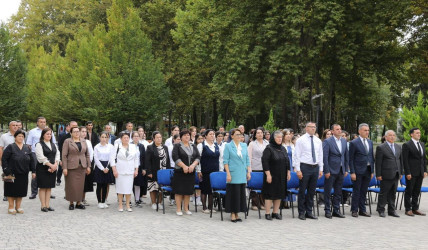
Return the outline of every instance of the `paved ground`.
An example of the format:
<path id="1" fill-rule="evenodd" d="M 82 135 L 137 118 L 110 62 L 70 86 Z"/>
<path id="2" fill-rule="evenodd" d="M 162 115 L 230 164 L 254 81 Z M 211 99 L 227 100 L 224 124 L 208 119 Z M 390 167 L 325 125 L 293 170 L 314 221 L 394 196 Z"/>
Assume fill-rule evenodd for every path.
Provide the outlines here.
<path id="1" fill-rule="evenodd" d="M 57 211 L 45 213 L 40 211 L 39 199 L 31 200 L 24 198 L 23 205 L 26 214 L 14 216 L 7 214 L 7 202 L 0 202 L 0 249 L 128 249 L 132 248 L 145 249 L 217 249 L 221 247 L 236 249 L 257 249 L 264 247 L 279 249 L 289 248 L 354 249 L 361 248 L 383 249 L 387 248 L 422 249 L 428 245 L 428 217 L 406 217 L 403 210 L 397 212 L 402 218 L 381 218 L 374 214 L 372 218 L 353 218 L 346 212 L 347 218 L 330 220 L 320 216 L 319 220 L 310 220 L 302 221 L 292 218 L 291 210 L 283 210 L 284 217 L 283 221 L 273 221 L 259 220 L 256 211 L 251 211 L 248 219 L 241 223 L 232 223 L 227 220 L 220 221 L 220 213 L 214 214 L 212 218 L 199 212 L 189 216 L 176 217 L 173 207 L 167 206 L 166 214 L 154 211 L 147 204 L 142 208 L 134 208 L 134 212 L 118 212 L 114 196 L 110 196 L 111 208 L 101 210 L 96 207 L 96 193 L 87 194 L 87 199 L 91 205 L 84 211 L 79 210 L 69 211 L 67 202 L 63 198 L 64 194 L 63 185 L 54 189 L 53 194 L 57 197 L 51 204 Z M 428 195 L 422 198 L 421 210 L 428 211 Z M 109 192 L 114 194 L 114 187 Z M 0 194 L 4 189 L 0 186 Z M 428 180 L 423 184 L 428 186 Z"/>

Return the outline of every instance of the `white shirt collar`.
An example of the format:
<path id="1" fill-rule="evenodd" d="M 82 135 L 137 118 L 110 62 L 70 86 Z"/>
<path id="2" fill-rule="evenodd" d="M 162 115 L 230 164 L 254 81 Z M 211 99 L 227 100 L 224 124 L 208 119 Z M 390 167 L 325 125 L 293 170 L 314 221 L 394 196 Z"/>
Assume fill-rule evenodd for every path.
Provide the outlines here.
<path id="1" fill-rule="evenodd" d="M 419 141 L 412 138 L 411 139 L 416 145 Z"/>

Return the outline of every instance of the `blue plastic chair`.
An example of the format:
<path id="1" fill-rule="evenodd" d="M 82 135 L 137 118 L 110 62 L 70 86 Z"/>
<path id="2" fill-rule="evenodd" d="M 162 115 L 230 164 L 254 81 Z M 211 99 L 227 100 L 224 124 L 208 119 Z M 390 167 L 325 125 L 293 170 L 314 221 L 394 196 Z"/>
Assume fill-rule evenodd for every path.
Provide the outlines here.
<path id="1" fill-rule="evenodd" d="M 263 172 L 251 172 L 251 179 L 248 181 L 247 186 L 250 192 L 248 200 L 247 211 L 247 215 L 249 214 L 249 210 L 251 195 L 252 194 L 256 196 L 258 201 L 258 207 L 259 219 L 261 219 L 260 204 L 261 203 L 260 194 L 262 193 L 263 181 Z"/>
<path id="2" fill-rule="evenodd" d="M 317 180 L 317 184 L 315 192 L 315 196 L 317 207 L 317 214 L 319 217 L 319 206 L 318 197 L 318 193 L 324 193 L 325 180 L 325 176 L 323 173 L 322 177 Z M 325 200 L 328 197 L 324 197 Z M 330 199 L 332 198 L 330 197 L 329 197 Z"/>
<path id="3" fill-rule="evenodd" d="M 353 191 L 353 183 L 351 179 L 351 175 L 349 172 L 348 174 L 344 179 L 342 191 L 343 191 L 352 195 Z M 345 214 L 344 203 L 343 198 L 342 200 L 342 210 L 343 214 Z"/>
<path id="4" fill-rule="evenodd" d="M 296 172 L 291 172 L 290 179 L 291 180 L 287 181 L 287 194 L 289 198 L 291 205 L 292 210 L 292 214 L 293 218 L 295 217 L 294 214 L 294 203 L 292 199 L 293 195 L 298 195 L 299 181 Z M 281 205 L 280 213 L 282 216 L 282 207 Z M 286 199 L 285 199 L 282 201 L 286 201 Z"/>
<path id="5" fill-rule="evenodd" d="M 371 205 L 372 202 L 370 201 L 372 200 L 371 193 L 375 193 L 376 195 L 380 193 L 380 183 L 376 178 L 374 175 L 373 177 L 370 181 L 368 191 L 367 193 L 369 197 L 368 196 L 369 206 L 370 214 L 372 214 Z"/>
<path id="6" fill-rule="evenodd" d="M 400 186 L 397 186 L 397 193 L 396 206 L 396 210 L 398 206 L 398 201 L 401 193 L 402 198 L 401 196 L 400 207 L 400 211 L 402 208 L 403 201 L 404 199 L 404 195 L 406 187 L 406 182 L 405 175 L 402 175 L 402 178 L 400 180 Z"/>
<path id="7" fill-rule="evenodd" d="M 157 181 L 159 186 L 159 190 L 158 197 L 160 194 L 162 198 L 164 197 L 164 193 L 167 192 L 172 192 L 171 182 L 171 178 L 173 175 L 173 169 L 162 169 L 157 171 Z M 164 199 L 162 199 L 163 210 L 163 214 L 165 214 L 165 208 Z M 157 208 L 156 210 L 157 212 L 159 207 L 157 203 Z"/>
<path id="8" fill-rule="evenodd" d="M 218 200 L 218 205 L 221 215 L 221 219 L 223 222 L 223 211 L 222 207 L 221 200 L 226 194 L 226 182 L 227 176 L 226 172 L 215 172 L 210 174 L 210 178 L 211 186 L 213 194 L 213 198 L 217 198 Z M 210 218 L 212 218 L 213 206 L 211 208 L 210 214 Z"/>

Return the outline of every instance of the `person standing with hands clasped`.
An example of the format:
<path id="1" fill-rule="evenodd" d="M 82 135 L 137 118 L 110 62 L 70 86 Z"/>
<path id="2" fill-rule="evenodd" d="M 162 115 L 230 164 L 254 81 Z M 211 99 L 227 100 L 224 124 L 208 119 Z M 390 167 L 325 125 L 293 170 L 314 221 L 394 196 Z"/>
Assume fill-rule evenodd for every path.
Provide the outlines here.
<path id="1" fill-rule="evenodd" d="M 426 151 L 424 143 L 420 141 L 421 136 L 421 132 L 419 128 L 413 128 L 409 131 L 411 138 L 411 140 L 403 144 L 402 152 L 403 156 L 403 162 L 406 179 L 405 202 L 406 215 L 411 216 L 417 215 L 424 216 L 427 215 L 419 210 L 419 197 L 423 180 L 423 178 L 427 177 L 427 164 Z"/>
<path id="2" fill-rule="evenodd" d="M 269 144 L 265 148 L 261 159 L 264 172 L 264 178 L 262 190 L 263 197 L 265 198 L 265 212 L 266 210 L 265 218 L 268 220 L 275 218 L 282 221 L 282 216 L 278 213 L 281 201 L 287 197 L 287 182 L 290 178 L 290 163 L 286 149 L 282 146 L 283 136 L 282 132 L 278 130 L 273 133 Z M 270 212 L 273 201 L 273 211 L 271 216 Z"/>
<path id="3" fill-rule="evenodd" d="M 34 159 L 30 147 L 24 144 L 25 132 L 21 130 L 17 130 L 14 134 L 15 142 L 9 145 L 4 151 L 2 157 L 2 165 L 4 176 L 14 176 L 13 181 L 4 181 L 4 196 L 6 196 L 9 202 L 8 213 L 14 215 L 17 213 L 21 214 L 25 212 L 21 207 L 22 197 L 27 197 L 28 183 L 28 174 L 31 169 L 33 179 L 36 178 Z"/>
<path id="4" fill-rule="evenodd" d="M 50 206 L 51 189 L 55 187 L 56 175 L 60 160 L 60 153 L 57 147 L 53 142 L 52 137 L 52 130 L 49 128 L 44 128 L 41 133 L 40 142 L 36 144 L 35 151 L 38 163 L 37 162 L 36 168 L 37 182 L 39 189 L 39 197 L 41 204 L 41 211 L 46 212 L 51 211 L 55 211 Z"/>
<path id="5" fill-rule="evenodd" d="M 227 175 L 226 196 L 225 200 L 227 213 L 231 213 L 231 222 L 242 222 L 238 215 L 239 212 L 247 212 L 246 201 L 246 184 L 251 178 L 251 167 L 246 144 L 241 142 L 241 138 L 243 135 L 239 129 L 233 129 L 229 132 L 233 140 L 225 146 L 223 158 L 224 166 Z"/>
<path id="6" fill-rule="evenodd" d="M 116 179 L 116 192 L 118 195 L 119 212 L 123 212 L 123 197 L 125 194 L 127 211 L 132 212 L 130 205 L 131 196 L 133 188 L 133 184 L 134 178 L 138 175 L 139 159 L 139 153 L 137 147 L 134 145 L 129 143 L 130 141 L 130 135 L 126 132 L 121 135 L 121 142 L 123 143 L 117 145 L 115 156 L 115 160 L 111 163 L 112 165 L 113 173 Z"/>
<path id="7" fill-rule="evenodd" d="M 98 203 L 98 207 L 102 209 L 110 207 L 106 203 L 106 198 L 108 194 L 108 185 L 115 182 L 111 167 L 111 162 L 115 161 L 114 157 L 116 152 L 113 150 L 115 149 L 113 145 L 109 143 L 109 133 L 105 131 L 100 134 L 100 143 L 95 146 L 94 151 L 94 158 L 95 164 L 94 175 L 94 179 L 97 184 L 96 192 Z"/>
<path id="8" fill-rule="evenodd" d="M 368 187 L 371 180 L 373 178 L 374 168 L 373 142 L 368 138 L 370 130 L 368 124 L 363 123 L 358 126 L 359 137 L 350 142 L 349 149 L 349 161 L 351 176 L 353 183 L 353 189 L 351 209 L 353 218 L 359 215 L 367 217 L 372 217 L 366 211 L 366 206 L 365 204 Z"/>
<path id="9" fill-rule="evenodd" d="M 316 124 L 312 122 L 308 122 L 305 127 L 306 133 L 298 139 L 297 139 L 295 147 L 295 155 L 293 161 L 294 168 L 299 179 L 298 207 L 299 215 L 299 219 L 304 220 L 307 218 L 314 219 L 318 219 L 313 213 L 312 209 L 313 207 L 313 199 L 315 192 L 317 181 L 323 175 L 323 149 L 321 140 L 315 136 Z"/>
<path id="10" fill-rule="evenodd" d="M 376 162 L 376 176 L 378 181 L 380 181 L 380 191 L 378 201 L 377 210 L 380 217 L 385 217 L 385 204 L 388 203 L 388 216 L 401 217 L 396 212 L 395 202 L 398 183 L 398 181 L 401 177 L 404 171 L 402 161 L 402 148 L 397 144 L 395 144 L 396 135 L 394 131 L 388 130 L 385 134 L 386 142 L 378 146 L 376 150 L 376 154 L 375 158 Z"/>

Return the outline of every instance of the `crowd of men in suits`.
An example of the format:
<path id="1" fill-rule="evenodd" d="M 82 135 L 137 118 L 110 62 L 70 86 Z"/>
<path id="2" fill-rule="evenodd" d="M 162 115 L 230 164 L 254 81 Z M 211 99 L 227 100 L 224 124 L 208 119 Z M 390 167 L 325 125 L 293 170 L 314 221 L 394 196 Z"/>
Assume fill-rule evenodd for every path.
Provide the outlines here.
<path id="1" fill-rule="evenodd" d="M 300 180 L 299 195 L 299 218 L 303 220 L 307 218 L 318 219 L 312 212 L 314 194 L 318 178 L 325 176 L 324 194 L 325 200 L 325 217 L 329 218 L 336 217 L 342 218 L 346 217 L 340 211 L 340 205 L 342 201 L 342 190 L 345 178 L 350 173 L 353 184 L 352 191 L 351 213 L 353 217 L 363 216 L 370 217 L 366 210 L 366 198 L 370 182 L 375 175 L 380 187 L 377 208 L 380 217 L 385 217 L 385 207 L 388 203 L 388 216 L 398 217 L 395 205 L 396 193 L 399 180 L 405 175 L 406 188 L 404 196 L 406 215 L 411 216 L 419 215 L 426 216 L 419 209 L 419 198 L 423 180 L 427 175 L 427 163 L 425 147 L 424 143 L 420 142 L 421 132 L 419 128 L 412 128 L 409 132 L 411 139 L 402 146 L 395 143 L 396 135 L 394 131 L 388 130 L 385 134 L 385 142 L 376 148 L 376 154 L 374 154 L 373 143 L 368 137 L 370 132 L 367 124 L 360 124 L 358 128 L 359 136 L 350 142 L 348 148 L 346 139 L 341 137 L 341 126 L 337 124 L 331 126 L 333 136 L 321 142 L 315 135 L 315 123 L 307 123 L 306 128 L 306 135 L 311 139 L 307 139 L 303 136 L 297 140 L 293 162 L 294 167 Z"/>

